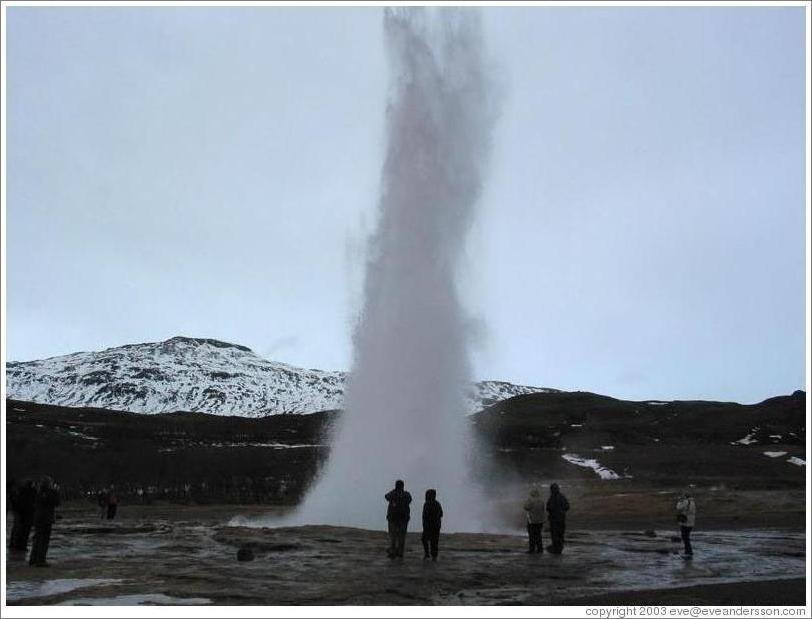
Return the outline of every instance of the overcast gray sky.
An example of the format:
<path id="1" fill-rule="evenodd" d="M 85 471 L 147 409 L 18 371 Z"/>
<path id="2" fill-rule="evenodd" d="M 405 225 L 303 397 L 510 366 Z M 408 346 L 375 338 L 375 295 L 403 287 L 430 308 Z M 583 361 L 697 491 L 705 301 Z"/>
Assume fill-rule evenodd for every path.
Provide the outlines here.
<path id="1" fill-rule="evenodd" d="M 246 345 L 265 357 L 307 367 L 348 369 L 351 357 L 350 326 L 359 302 L 364 240 L 373 226 L 381 162 L 387 81 L 380 8 L 44 8 L 10 7 L 7 22 L 7 358 L 18 361 L 183 335 L 217 338 Z M 804 14 L 803 7 L 608 8 L 491 8 L 484 11 L 486 36 L 503 97 L 491 168 L 460 283 L 473 317 L 476 377 L 599 392 L 626 398 L 712 398 L 750 402 L 805 387 Z"/>

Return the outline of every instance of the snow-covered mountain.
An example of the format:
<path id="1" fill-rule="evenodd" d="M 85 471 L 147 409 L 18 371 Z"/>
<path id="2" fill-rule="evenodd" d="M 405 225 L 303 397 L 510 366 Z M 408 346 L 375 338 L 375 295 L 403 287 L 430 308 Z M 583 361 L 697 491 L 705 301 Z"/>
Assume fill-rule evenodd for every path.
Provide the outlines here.
<path id="1" fill-rule="evenodd" d="M 55 405 L 92 407 L 146 413 L 181 411 L 196 411 L 216 414 L 255 417 L 281 413 L 306 413 L 341 408 L 347 373 L 300 368 L 264 359 L 246 347 L 210 339 L 175 337 L 162 342 L 127 345 L 96 352 L 83 352 L 36 361 L 7 363 L 7 398 Z M 482 381 L 473 385 L 467 412 L 472 413 L 500 400 L 522 394 L 555 391 L 497 381 Z"/>

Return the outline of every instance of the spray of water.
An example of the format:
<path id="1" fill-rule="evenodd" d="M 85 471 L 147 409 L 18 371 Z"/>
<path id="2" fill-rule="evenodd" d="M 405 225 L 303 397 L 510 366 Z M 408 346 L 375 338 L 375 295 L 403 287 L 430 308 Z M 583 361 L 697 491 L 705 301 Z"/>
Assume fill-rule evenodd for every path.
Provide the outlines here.
<path id="1" fill-rule="evenodd" d="M 481 527 L 478 494 L 467 474 L 468 431 L 462 398 L 470 380 L 464 313 L 454 280 L 483 181 L 495 111 L 482 54 L 483 44 L 479 13 L 470 9 L 394 9 L 385 11 L 384 24 L 391 69 L 390 101 L 387 111 L 387 153 L 383 168 L 378 227 L 369 244 L 363 308 L 354 336 L 354 362 L 347 390 L 343 419 L 333 436 L 330 458 L 295 517 L 297 523 L 322 523 L 383 528 L 386 505 L 382 496 L 401 477 L 415 498 L 413 511 L 419 511 L 425 489 L 436 488 L 445 509 L 444 529 L 473 531 Z"/>

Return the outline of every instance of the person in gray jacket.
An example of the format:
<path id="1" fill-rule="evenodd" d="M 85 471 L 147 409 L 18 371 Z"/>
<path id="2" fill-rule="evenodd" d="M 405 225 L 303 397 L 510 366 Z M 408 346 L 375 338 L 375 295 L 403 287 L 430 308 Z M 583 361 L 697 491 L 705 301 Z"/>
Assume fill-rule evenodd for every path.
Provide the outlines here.
<path id="1" fill-rule="evenodd" d="M 532 554 L 536 552 L 543 553 L 542 533 L 545 511 L 545 503 L 537 487 L 532 487 L 524 506 L 527 518 L 527 526 L 529 541 L 529 548 L 528 553 Z"/>
<path id="2" fill-rule="evenodd" d="M 693 553 L 690 535 L 695 525 L 696 507 L 694 499 L 689 492 L 685 492 L 679 499 L 676 505 L 677 519 L 680 526 L 681 537 L 684 545 L 685 555 L 692 558 Z"/>

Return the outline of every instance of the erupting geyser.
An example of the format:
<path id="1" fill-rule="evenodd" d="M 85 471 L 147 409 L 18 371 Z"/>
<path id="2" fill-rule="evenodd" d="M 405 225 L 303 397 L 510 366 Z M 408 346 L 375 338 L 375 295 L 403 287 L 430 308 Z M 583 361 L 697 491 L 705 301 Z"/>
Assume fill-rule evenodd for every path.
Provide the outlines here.
<path id="1" fill-rule="evenodd" d="M 472 9 L 393 9 L 385 11 L 384 24 L 391 69 L 391 88 L 387 116 L 387 152 L 383 170 L 377 230 L 370 240 L 364 303 L 354 337 L 354 361 L 346 396 L 344 417 L 334 436 L 329 461 L 296 515 L 294 521 L 384 528 L 385 494 L 400 477 L 414 496 L 412 516 L 419 522 L 424 490 L 435 487 L 446 512 L 443 529 L 474 530 L 480 527 L 477 492 L 468 475 L 467 456 L 469 436 L 462 398 L 470 383 L 465 316 L 455 283 L 455 275 L 481 190 L 496 110 L 484 61 L 480 15 Z"/>

